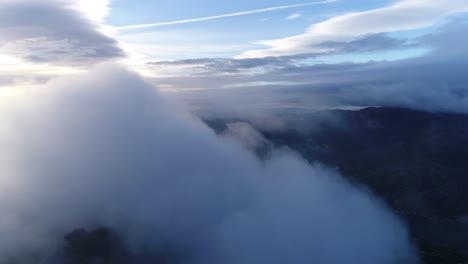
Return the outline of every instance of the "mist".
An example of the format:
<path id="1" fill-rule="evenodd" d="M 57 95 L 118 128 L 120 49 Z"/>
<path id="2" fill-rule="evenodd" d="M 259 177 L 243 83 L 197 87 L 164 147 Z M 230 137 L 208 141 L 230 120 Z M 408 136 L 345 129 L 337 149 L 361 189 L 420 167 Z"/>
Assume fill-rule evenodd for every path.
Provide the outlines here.
<path id="1" fill-rule="evenodd" d="M 414 263 L 418 261 L 405 226 L 381 201 L 365 188 L 348 183 L 336 170 L 317 164 L 311 165 L 289 150 L 277 150 L 266 160 L 261 160 L 232 137 L 219 136 L 188 112 L 183 105 L 169 100 L 137 75 L 119 66 L 106 64 L 98 66 L 81 75 L 56 79 L 39 89 L 23 91 L 12 96 L 0 97 L 0 263 L 31 263 L 48 257 L 61 246 L 63 235 L 76 228 L 108 227 L 116 232 L 128 249 L 135 255 L 166 254 L 169 263 L 197 264 L 264 263 L 366 263 L 372 264 Z"/>

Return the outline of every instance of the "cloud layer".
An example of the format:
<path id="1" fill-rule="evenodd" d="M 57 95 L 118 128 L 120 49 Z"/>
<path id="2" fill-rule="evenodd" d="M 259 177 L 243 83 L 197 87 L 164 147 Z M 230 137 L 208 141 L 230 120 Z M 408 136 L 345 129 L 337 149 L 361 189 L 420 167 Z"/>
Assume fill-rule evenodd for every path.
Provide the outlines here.
<path id="1" fill-rule="evenodd" d="M 148 66 L 157 72 L 162 68 L 176 74 L 152 79 L 155 83 L 180 92 L 173 95 L 181 96 L 196 107 L 200 107 L 213 114 L 227 113 L 233 115 L 240 112 L 255 113 L 261 110 L 285 110 L 289 109 L 310 110 L 330 108 L 380 106 L 401 107 L 440 112 L 468 113 L 468 90 L 466 86 L 468 80 L 464 70 L 467 66 L 466 32 L 468 25 L 464 19 L 456 19 L 434 33 L 417 38 L 411 43 L 384 35 L 374 35 L 355 41 L 344 43 L 327 42 L 322 44 L 337 50 L 354 53 L 359 57 L 362 52 L 381 50 L 390 47 L 424 47 L 431 50 L 420 57 L 390 61 L 370 61 L 363 63 L 344 62 L 340 63 L 320 63 L 320 58 L 316 54 L 244 59 L 207 59 L 152 63 Z"/>
<path id="2" fill-rule="evenodd" d="M 65 232 L 77 227 L 107 226 L 115 230 L 135 254 L 167 254 L 171 263 L 331 263 L 343 263 L 351 260 L 357 263 L 416 263 L 404 226 L 385 206 L 365 190 L 348 184 L 337 172 L 317 165 L 312 167 L 290 152 L 279 152 L 263 163 L 232 140 L 217 137 L 212 131 L 169 102 L 137 76 L 121 68 L 107 65 L 93 70 L 89 74 L 56 80 L 42 89 L 32 90 L 22 96 L 2 101 L 0 105 L 0 201 L 0 263 L 20 259 L 27 264 L 49 252 Z"/>

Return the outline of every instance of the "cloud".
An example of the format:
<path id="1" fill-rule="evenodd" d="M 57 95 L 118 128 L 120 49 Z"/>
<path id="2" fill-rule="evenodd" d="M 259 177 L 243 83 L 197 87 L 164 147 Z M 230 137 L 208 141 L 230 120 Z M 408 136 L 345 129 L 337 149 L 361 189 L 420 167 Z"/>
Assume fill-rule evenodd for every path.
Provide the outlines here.
<path id="1" fill-rule="evenodd" d="M 124 56 L 124 52 L 119 48 L 116 41 L 100 32 L 97 24 L 75 9 L 77 9 L 90 5 L 70 5 L 69 1 L 51 0 L 43 0 L 37 1 L 25 0 L 13 1 L 5 0 L 0 3 L 0 47 L 0 52 L 6 54 L 18 57 L 32 62 L 62 64 L 63 65 L 87 64 Z M 103 11 L 98 11 L 101 17 Z"/>
<path id="2" fill-rule="evenodd" d="M 326 41 L 319 44 L 317 46 L 323 49 L 330 50 L 334 51 L 328 53 L 329 55 L 333 54 L 360 53 L 380 51 L 390 50 L 397 49 L 408 49 L 412 47 L 418 47 L 414 44 L 410 44 L 407 40 L 401 39 L 393 38 L 381 33 L 382 34 L 374 34 L 363 36 L 359 38 L 348 41 Z"/>
<path id="3" fill-rule="evenodd" d="M 239 12 L 227 14 L 212 16 L 200 18 L 188 19 L 175 21 L 155 23 L 143 24 L 125 26 L 116 28 L 119 30 L 124 30 L 139 29 L 163 26 L 191 23 L 212 20 L 220 19 L 229 17 L 233 17 L 249 15 L 253 14 L 269 12 L 294 8 L 307 6 L 314 5 L 326 4 L 336 2 L 339 0 L 327 0 L 325 1 L 311 2 L 302 4 L 290 5 L 272 7 L 263 9 L 246 11 Z"/>
<path id="4" fill-rule="evenodd" d="M 227 124 L 226 129 L 222 132 L 224 136 L 233 138 L 237 140 L 242 144 L 249 150 L 254 151 L 260 155 L 264 155 L 268 152 L 272 150 L 274 147 L 272 143 L 266 139 L 265 139 L 263 135 L 248 123 L 244 122 L 235 122 Z"/>
<path id="5" fill-rule="evenodd" d="M 326 108 L 381 106 L 404 107 L 422 110 L 462 113 L 468 113 L 468 91 L 466 87 L 468 79 L 464 71 L 468 66 L 467 48 L 464 44 L 468 41 L 465 33 L 468 26 L 465 20 L 459 18 L 441 28 L 437 32 L 415 39 L 410 43 L 383 35 L 372 35 L 355 41 L 338 43 L 328 42 L 321 44 L 343 52 L 354 52 L 358 58 L 361 52 L 391 48 L 420 47 L 429 48 L 430 52 L 420 57 L 391 61 L 370 61 L 363 63 L 319 63 L 320 59 L 316 54 L 300 56 L 288 56 L 232 60 L 225 61 L 219 60 L 203 60 L 197 65 L 179 65 L 174 76 L 154 78 L 152 82 L 176 89 L 183 88 L 173 95 L 181 97 L 192 105 L 199 112 L 214 114 L 226 113 L 232 115 L 243 113 L 296 110 L 301 111 L 308 111 Z M 176 66 L 165 64 L 168 68 Z M 311 64 L 310 60 L 317 62 Z"/>
<path id="6" fill-rule="evenodd" d="M 386 34 L 371 34 L 355 40 L 340 42 L 330 41 L 321 43 L 319 46 L 324 49 L 333 50 L 327 53 L 312 53 L 289 56 L 285 56 L 256 58 L 204 58 L 168 61 L 147 62 L 148 67 L 161 75 L 163 71 L 184 78 L 188 75 L 207 76 L 246 74 L 257 75 L 263 72 L 268 72 L 277 69 L 300 65 L 306 60 L 317 59 L 322 56 L 366 53 L 393 50 L 406 50 L 422 47 L 421 43 L 412 43 L 411 41 L 392 37 Z"/>
<path id="7" fill-rule="evenodd" d="M 0 204 L 0 262 L 34 263 L 60 243 L 62 235 L 77 227 L 105 226 L 114 229 L 134 254 L 165 254 L 170 263 L 319 263 L 343 263 L 351 260 L 357 263 L 415 263 L 415 257 L 404 226 L 387 208 L 367 191 L 345 181 L 337 172 L 318 165 L 311 166 L 290 152 L 278 152 L 263 163 L 233 140 L 218 137 L 206 126 L 169 101 L 136 75 L 116 66 L 103 65 L 86 74 L 55 80 L 40 89 L 29 90 L 22 96 L 0 101 Z"/>
<path id="8" fill-rule="evenodd" d="M 268 68 L 289 65 L 293 59 L 288 57 L 272 57 L 270 58 L 237 59 L 221 58 L 207 58 L 193 59 L 170 61 L 147 62 L 147 66 L 157 71 L 166 69 L 167 70 L 177 68 L 181 69 L 179 73 L 181 77 L 188 74 L 197 75 L 205 75 L 234 74 L 251 71 L 249 70 L 257 71 L 263 67 Z"/>
<path id="9" fill-rule="evenodd" d="M 269 47 L 264 49 L 245 51 L 239 58 L 256 57 L 280 56 L 311 53 L 326 53 L 334 50 L 320 45 L 324 42 L 345 42 L 355 40 L 367 35 L 399 31 L 411 30 L 429 27 L 449 16 L 459 13 L 468 12 L 468 2 L 455 0 L 446 1 L 430 0 L 403 0 L 387 7 L 361 12 L 347 14 L 335 17 L 319 23 L 312 25 L 305 33 L 285 38 L 261 41 L 258 43 Z"/>
<path id="10" fill-rule="evenodd" d="M 295 14 L 292 14 L 285 18 L 288 20 L 295 20 L 302 17 L 302 15 L 298 13 L 293 13 Z"/>

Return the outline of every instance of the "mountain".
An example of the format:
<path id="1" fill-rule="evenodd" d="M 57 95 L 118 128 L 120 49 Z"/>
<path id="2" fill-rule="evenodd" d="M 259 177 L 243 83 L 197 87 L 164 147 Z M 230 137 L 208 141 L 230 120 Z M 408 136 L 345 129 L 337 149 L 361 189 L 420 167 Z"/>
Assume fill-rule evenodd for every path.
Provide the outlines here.
<path id="1" fill-rule="evenodd" d="M 387 202 L 390 207 L 408 223 L 412 237 L 421 245 L 421 252 L 427 263 L 468 263 L 467 257 L 462 254 L 468 254 L 468 176 L 468 114 L 435 113 L 397 108 L 367 108 L 356 111 L 334 110 L 307 113 L 289 113 L 276 116 L 282 120 L 283 126 L 275 129 L 267 128 L 258 119 L 254 121 L 237 118 L 219 119 L 204 119 L 206 123 L 218 133 L 225 133 L 231 123 L 244 122 L 255 128 L 269 143 L 270 147 L 256 150 L 263 158 L 267 158 L 269 150 L 279 148 L 289 148 L 301 154 L 304 158 L 312 163 L 317 162 L 336 168 L 352 182 L 366 186 Z M 455 255 L 456 262 L 449 261 Z"/>

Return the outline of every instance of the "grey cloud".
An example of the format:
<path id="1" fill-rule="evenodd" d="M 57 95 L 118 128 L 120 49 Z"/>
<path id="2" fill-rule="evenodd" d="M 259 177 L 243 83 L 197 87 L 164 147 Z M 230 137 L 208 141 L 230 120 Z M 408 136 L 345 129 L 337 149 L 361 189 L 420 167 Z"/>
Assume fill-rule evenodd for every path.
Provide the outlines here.
<path id="1" fill-rule="evenodd" d="M 298 96 L 304 98 L 308 96 L 337 105 L 380 106 L 390 106 L 403 107 L 433 111 L 468 113 L 468 78 L 464 71 L 468 66 L 467 48 L 463 44 L 468 40 L 466 36 L 466 23 L 456 23 L 446 26 L 442 32 L 423 37 L 419 40 L 435 50 L 423 57 L 390 62 L 371 62 L 364 64 L 321 65 L 301 68 L 293 67 L 282 69 L 283 73 L 276 72 L 275 75 L 285 76 L 293 73 L 295 77 L 311 85 L 296 86 L 289 90 L 289 94 L 294 93 Z M 320 80 L 320 84 L 313 84 L 314 79 Z"/>
<path id="2" fill-rule="evenodd" d="M 360 37 L 354 40 L 342 42 L 332 41 L 323 42 L 320 44 L 315 46 L 327 49 L 332 49 L 334 53 L 352 53 L 367 52 L 387 50 L 398 49 L 404 49 L 412 47 L 406 40 L 393 38 L 381 33 L 382 34 L 373 34 Z"/>
<path id="3" fill-rule="evenodd" d="M 268 68 L 286 66 L 294 62 L 298 58 L 294 57 L 269 57 L 267 58 L 235 59 L 225 58 L 211 58 L 193 59 L 173 61 L 168 61 L 150 62 L 146 64 L 151 68 L 152 67 L 182 66 L 196 71 L 197 74 L 201 75 L 205 75 L 229 73 L 231 74 L 242 73 L 251 70 L 256 70 L 263 67 Z"/>
<path id="4" fill-rule="evenodd" d="M 0 52 L 19 57 L 34 62 L 68 64 L 87 64 L 124 56 L 124 52 L 119 48 L 115 40 L 98 31 L 97 25 L 66 5 L 66 2 L 57 0 L 39 1 L 22 0 L 18 1 L 12 1 L 0 2 Z"/>
<path id="5" fill-rule="evenodd" d="M 170 102 L 137 76 L 118 67 L 103 65 L 87 74 L 57 80 L 18 99 L 2 100 L 0 106 L 0 211 L 2 218 L 0 225 L 0 262 L 35 263 L 34 257 L 50 253 L 59 242 L 62 234 L 78 227 L 106 226 L 116 231 L 135 254 L 167 252 L 169 263 L 257 264 L 262 263 L 342 263 L 349 262 L 374 264 L 417 263 L 405 227 L 385 206 L 368 192 L 345 181 L 337 172 L 318 165 L 311 166 L 291 152 L 278 152 L 263 163 L 233 140 L 218 137 L 207 127 Z"/>

